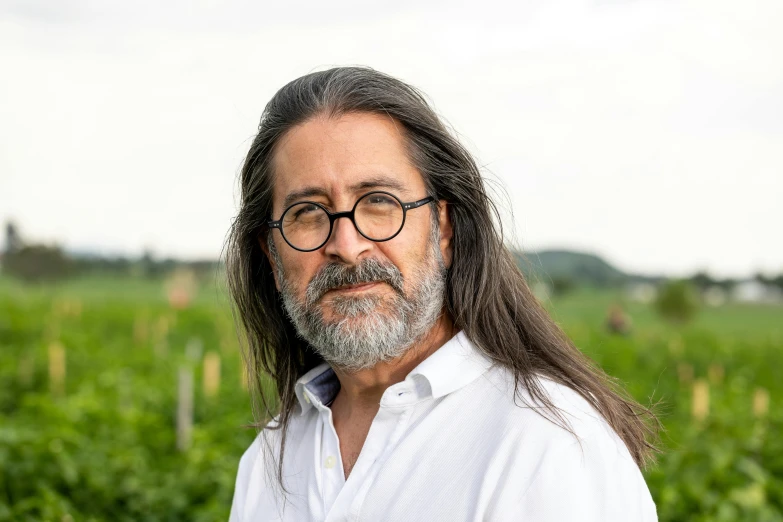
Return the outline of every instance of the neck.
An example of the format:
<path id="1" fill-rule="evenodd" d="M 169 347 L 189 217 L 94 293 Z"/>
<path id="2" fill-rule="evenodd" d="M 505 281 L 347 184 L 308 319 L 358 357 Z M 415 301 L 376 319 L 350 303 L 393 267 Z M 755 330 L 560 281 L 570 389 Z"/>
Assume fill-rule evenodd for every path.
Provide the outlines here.
<path id="1" fill-rule="evenodd" d="M 455 334 L 453 324 L 450 318 L 444 313 L 429 332 L 416 342 L 400 357 L 391 361 L 378 363 L 371 368 L 350 372 L 345 371 L 339 368 L 334 368 L 335 373 L 339 380 L 341 385 L 340 391 L 332 404 L 332 409 L 338 408 L 342 411 L 349 414 L 353 411 L 377 411 L 379 407 L 381 398 L 386 389 L 392 385 L 403 381 L 412 370 L 449 340 Z"/>

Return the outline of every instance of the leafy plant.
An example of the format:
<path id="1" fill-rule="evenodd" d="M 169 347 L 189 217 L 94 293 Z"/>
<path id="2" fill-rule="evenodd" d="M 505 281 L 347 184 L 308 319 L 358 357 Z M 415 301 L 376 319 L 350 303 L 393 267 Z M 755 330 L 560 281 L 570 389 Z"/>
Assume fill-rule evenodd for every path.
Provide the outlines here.
<path id="1" fill-rule="evenodd" d="M 659 289 L 655 304 L 658 311 L 663 318 L 676 323 L 684 323 L 692 319 L 695 315 L 699 307 L 699 303 L 697 295 L 690 283 L 685 280 L 675 280 L 664 283 Z"/>

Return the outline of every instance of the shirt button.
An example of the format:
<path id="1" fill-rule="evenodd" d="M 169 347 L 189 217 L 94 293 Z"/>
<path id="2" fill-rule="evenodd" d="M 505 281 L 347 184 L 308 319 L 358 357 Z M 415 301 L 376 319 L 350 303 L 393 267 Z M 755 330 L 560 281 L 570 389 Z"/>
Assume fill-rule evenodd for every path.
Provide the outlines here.
<path id="1" fill-rule="evenodd" d="M 334 456 L 328 456 L 325 460 L 325 466 L 327 469 L 331 469 L 335 466 L 336 460 Z"/>

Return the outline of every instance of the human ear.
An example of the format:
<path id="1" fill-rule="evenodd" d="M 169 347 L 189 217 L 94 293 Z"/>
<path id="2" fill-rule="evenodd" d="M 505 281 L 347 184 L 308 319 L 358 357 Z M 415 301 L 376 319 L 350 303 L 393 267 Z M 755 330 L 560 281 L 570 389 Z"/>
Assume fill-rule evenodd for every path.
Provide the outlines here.
<path id="1" fill-rule="evenodd" d="M 274 241 L 273 237 L 266 235 L 271 233 L 271 229 L 270 231 L 259 233 L 257 240 L 260 246 L 268 260 L 272 268 L 272 273 L 275 283 L 276 289 L 280 292 L 280 283 L 278 279 L 278 269 L 276 261 L 276 256 L 272 255 L 269 249 L 268 241 Z"/>
<path id="2" fill-rule="evenodd" d="M 440 234 L 439 245 L 444 263 L 447 268 L 451 267 L 453 252 L 453 231 L 451 219 L 448 210 L 448 202 L 444 200 L 440 200 L 437 205 L 438 209 L 438 218 Z"/>

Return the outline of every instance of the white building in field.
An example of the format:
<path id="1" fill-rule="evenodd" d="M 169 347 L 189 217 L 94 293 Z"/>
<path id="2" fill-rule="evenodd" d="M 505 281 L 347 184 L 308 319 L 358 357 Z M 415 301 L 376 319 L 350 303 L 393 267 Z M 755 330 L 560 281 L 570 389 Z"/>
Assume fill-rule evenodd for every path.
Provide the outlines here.
<path id="1" fill-rule="evenodd" d="M 783 303 L 783 294 L 780 289 L 763 283 L 757 280 L 753 279 L 738 282 L 732 289 L 731 296 L 734 301 L 746 303 L 759 303 L 776 304 Z"/>
<path id="2" fill-rule="evenodd" d="M 634 283 L 627 286 L 626 293 L 629 300 L 640 303 L 647 304 L 652 303 L 655 299 L 657 295 L 657 289 L 652 283 Z"/>

